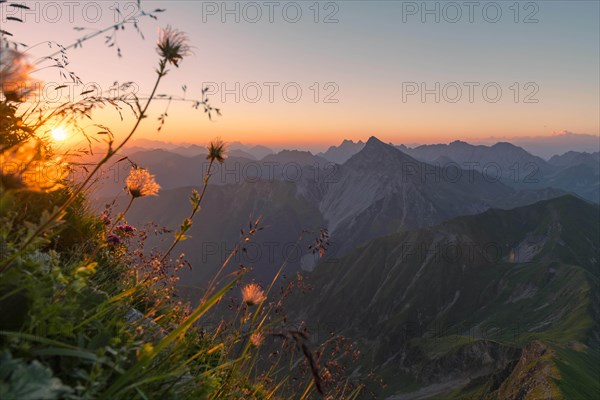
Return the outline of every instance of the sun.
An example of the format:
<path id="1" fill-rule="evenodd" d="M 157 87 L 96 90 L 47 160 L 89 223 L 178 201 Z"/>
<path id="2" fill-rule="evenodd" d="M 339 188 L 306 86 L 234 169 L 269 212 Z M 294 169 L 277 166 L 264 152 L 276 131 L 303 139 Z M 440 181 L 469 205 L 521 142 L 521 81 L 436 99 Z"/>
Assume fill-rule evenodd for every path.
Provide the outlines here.
<path id="1" fill-rule="evenodd" d="M 67 137 L 67 133 L 64 129 L 60 128 L 56 128 L 52 130 L 51 133 L 52 138 L 56 141 L 64 141 Z"/>

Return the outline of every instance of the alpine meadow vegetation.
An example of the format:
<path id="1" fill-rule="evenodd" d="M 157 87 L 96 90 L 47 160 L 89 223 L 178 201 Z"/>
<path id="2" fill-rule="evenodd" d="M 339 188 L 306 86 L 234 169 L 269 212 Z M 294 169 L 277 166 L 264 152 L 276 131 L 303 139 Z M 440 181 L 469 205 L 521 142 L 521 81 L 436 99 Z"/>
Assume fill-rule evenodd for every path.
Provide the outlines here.
<path id="1" fill-rule="evenodd" d="M 133 164 L 122 191 L 130 198 L 127 207 L 118 213 L 107 210 L 103 213 L 93 212 L 88 196 L 103 167 L 123 160 L 119 153 L 142 126 L 151 124 L 150 105 L 158 101 L 190 100 L 158 96 L 160 84 L 167 79 L 176 79 L 177 68 L 193 53 L 187 35 L 169 25 L 158 34 L 156 49 L 155 80 L 148 85 L 149 95 L 82 93 L 80 97 L 64 104 L 51 104 L 31 95 L 36 86 L 36 70 L 54 67 L 67 82 L 79 82 L 78 74 L 68 69 L 67 56 L 76 56 L 76 49 L 106 35 L 108 45 L 116 43 L 113 35 L 126 28 L 141 29 L 128 17 L 102 30 L 84 36 L 69 46 L 49 41 L 46 47 L 57 51 L 34 60 L 31 53 L 44 47 L 28 48 L 18 42 L 7 23 L 0 34 L 0 290 L 0 398 L 4 400 L 71 399 L 273 399 L 301 398 L 352 399 L 360 395 L 363 385 L 348 378 L 346 365 L 359 355 L 351 343 L 335 335 L 323 343 L 312 343 L 306 327 L 288 328 L 283 310 L 284 298 L 293 290 L 302 290 L 302 280 L 282 283 L 284 262 L 268 287 L 246 279 L 247 268 L 232 265 L 233 256 L 264 229 L 259 218 L 244 226 L 238 243 L 197 302 L 191 303 L 177 295 L 178 271 L 182 268 L 202 268 L 202 265 L 189 265 L 183 254 L 176 254 L 177 244 L 190 238 L 186 235 L 196 218 L 201 218 L 201 205 L 209 188 L 212 164 L 225 162 L 227 147 L 220 138 L 207 145 L 208 173 L 198 177 L 199 189 L 190 193 L 190 215 L 180 223 L 167 250 L 148 249 L 144 246 L 150 230 L 127 222 L 127 212 L 146 196 L 160 196 L 160 187 L 151 171 Z M 49 132 L 59 126 L 81 135 L 90 144 L 87 153 L 102 145 L 104 150 L 94 165 L 83 166 L 78 161 L 79 152 L 57 152 Z M 110 127 L 95 119 L 95 110 L 107 107 L 122 116 L 129 131 L 118 141 Z M 222 113 L 211 105 L 203 90 L 200 100 L 192 100 L 192 106 L 211 118 Z M 232 319 L 221 313 L 227 297 L 238 299 Z M 322 230 L 315 249 L 323 256 L 327 237 Z M 162 8 L 130 17 L 158 19 Z M 165 123 L 166 111 L 156 118 L 159 132 Z M 218 324 L 205 324 L 206 316 L 221 317 Z M 83 173 L 82 179 L 71 179 L 75 170 Z M 3 2 L 0 7 L 28 7 Z"/>

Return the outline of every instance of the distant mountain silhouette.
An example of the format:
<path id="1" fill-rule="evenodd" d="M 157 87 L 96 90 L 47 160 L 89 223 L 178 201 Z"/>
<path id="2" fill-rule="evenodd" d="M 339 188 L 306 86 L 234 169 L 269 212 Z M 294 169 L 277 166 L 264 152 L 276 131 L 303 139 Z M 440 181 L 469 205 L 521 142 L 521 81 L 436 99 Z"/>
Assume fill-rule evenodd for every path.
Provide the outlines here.
<path id="1" fill-rule="evenodd" d="M 372 136 L 362 150 L 340 166 L 336 181 L 329 185 L 319 205 L 339 252 L 343 254 L 364 242 L 375 237 L 397 232 L 403 229 L 433 225 L 455 216 L 482 212 L 493 206 L 509 206 L 526 204 L 528 200 L 518 191 L 497 181 L 490 181 L 477 171 L 436 166 L 419 161 Z M 562 193 L 549 191 L 541 194 L 551 196 Z M 540 197 L 533 195 L 529 200 L 538 201 Z"/>
<path id="2" fill-rule="evenodd" d="M 486 144 L 494 143 L 500 141 L 509 141 L 515 145 L 519 146 L 531 153 L 544 159 L 548 159 L 557 154 L 561 154 L 567 151 L 590 152 L 595 152 L 600 151 L 600 137 L 597 135 L 581 134 L 565 131 L 558 134 L 541 136 L 525 137 L 499 138 L 491 138 L 486 140 L 478 141 L 479 143 Z"/>
<path id="3" fill-rule="evenodd" d="M 584 164 L 596 170 L 600 169 L 600 152 L 589 153 L 585 152 L 580 152 L 570 151 L 560 155 L 556 155 L 552 157 L 549 161 L 550 164 L 560 167 L 571 167 L 579 165 Z"/>
<path id="4" fill-rule="evenodd" d="M 355 154 L 361 150 L 365 145 L 365 143 L 361 141 L 356 142 L 356 143 L 351 140 L 345 140 L 338 146 L 333 146 L 329 147 L 327 151 L 323 153 L 319 153 L 318 155 L 330 161 L 338 164 L 342 164 Z"/>
<path id="5" fill-rule="evenodd" d="M 490 146 L 482 145 L 474 145 L 461 141 L 455 141 L 449 144 L 424 145 L 411 148 L 401 145 L 397 147 L 402 151 L 422 161 L 445 167 L 456 165 L 466 169 L 474 169 L 481 172 L 488 178 L 493 180 L 501 178 L 502 183 L 520 190 L 535 190 L 551 187 L 574 193 L 585 198 L 596 202 L 600 201 L 599 189 L 600 185 L 599 163 L 597 153 L 590 154 L 586 153 L 570 152 L 562 156 L 554 156 L 550 162 L 531 154 L 522 148 L 510 143 L 500 142 Z M 583 163 L 588 167 L 579 167 Z"/>
<path id="6" fill-rule="evenodd" d="M 308 151 L 292 150 L 283 150 L 275 154 L 271 154 L 264 157 L 261 161 L 266 162 L 277 163 L 281 165 L 289 164 L 293 163 L 302 166 L 306 166 L 308 165 L 313 166 L 315 165 L 324 166 L 331 162 L 319 156 L 315 155 Z"/>
<path id="7" fill-rule="evenodd" d="M 443 144 L 431 145 L 423 145 L 411 149 L 405 148 L 401 150 L 420 160 L 427 162 L 433 162 L 442 157 L 449 159 L 458 164 L 463 168 L 467 169 L 471 167 L 481 171 L 486 171 L 492 169 L 499 169 L 499 171 L 505 179 L 518 179 L 517 175 L 519 167 L 522 171 L 529 165 L 538 169 L 541 174 L 547 174 L 555 170 L 546 161 L 539 157 L 534 156 L 523 149 L 510 143 L 504 142 L 499 142 L 491 146 L 478 145 L 474 145 L 461 141 L 455 141 L 447 145 Z"/>

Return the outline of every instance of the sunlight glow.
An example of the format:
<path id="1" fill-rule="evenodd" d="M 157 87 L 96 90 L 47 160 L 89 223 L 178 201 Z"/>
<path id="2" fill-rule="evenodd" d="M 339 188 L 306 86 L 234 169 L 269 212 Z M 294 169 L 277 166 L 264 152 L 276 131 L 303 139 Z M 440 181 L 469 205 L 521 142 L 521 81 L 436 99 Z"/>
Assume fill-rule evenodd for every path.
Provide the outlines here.
<path id="1" fill-rule="evenodd" d="M 52 138 L 56 141 L 64 141 L 67 137 L 67 133 L 64 129 L 60 128 L 56 128 L 52 130 L 51 133 Z"/>

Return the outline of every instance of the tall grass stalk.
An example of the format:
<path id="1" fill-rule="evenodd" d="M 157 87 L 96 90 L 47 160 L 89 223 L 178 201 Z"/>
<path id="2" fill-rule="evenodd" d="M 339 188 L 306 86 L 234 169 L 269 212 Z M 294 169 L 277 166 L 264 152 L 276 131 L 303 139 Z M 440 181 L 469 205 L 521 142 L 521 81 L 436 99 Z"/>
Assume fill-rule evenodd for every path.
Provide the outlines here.
<path id="1" fill-rule="evenodd" d="M 202 190 L 199 197 L 193 197 L 193 202 L 192 209 L 190 215 L 185 219 L 190 224 L 185 226 L 185 222 L 181 229 L 177 233 L 175 238 L 170 246 L 164 254 L 159 261 L 162 264 L 170 254 L 175 247 L 185 236 L 186 231 L 191 227 L 191 224 L 195 215 L 200 208 L 201 204 L 206 192 L 210 178 L 211 178 L 212 167 L 214 163 L 214 159 L 211 159 L 208 166 L 207 173 L 203 180 L 203 185 Z"/>

